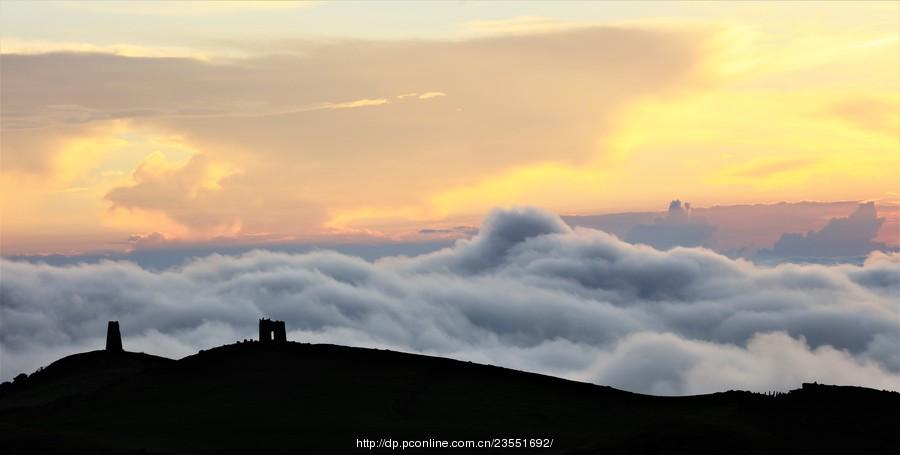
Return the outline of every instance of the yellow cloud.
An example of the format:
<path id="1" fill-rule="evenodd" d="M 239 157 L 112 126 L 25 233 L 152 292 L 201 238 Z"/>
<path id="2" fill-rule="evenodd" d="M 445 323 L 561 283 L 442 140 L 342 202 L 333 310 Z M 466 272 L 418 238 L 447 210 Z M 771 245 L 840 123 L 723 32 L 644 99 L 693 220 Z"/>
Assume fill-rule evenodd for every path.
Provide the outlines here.
<path id="1" fill-rule="evenodd" d="M 200 236 L 162 212 L 137 208 L 110 208 L 104 197 L 110 190 L 140 181 L 159 179 L 179 174 L 197 152 L 181 138 L 136 128 L 127 121 L 108 121 L 94 124 L 81 130 L 85 135 L 65 136 L 53 141 L 36 143 L 50 149 L 32 151 L 46 156 L 47 165 L 30 172 L 3 169 L 0 173 L 0 209 L 3 215 L 3 237 L 7 251 L 27 242 L 35 235 L 52 235 L 64 239 L 76 238 L 81 240 L 67 240 L 69 246 L 76 249 L 124 247 L 116 242 L 132 234 L 155 230 L 173 237 Z M 227 163 L 211 162 L 197 169 L 184 192 L 189 195 L 219 190 L 222 180 L 237 173 L 237 168 Z M 241 225 L 232 223 L 213 232 L 202 232 L 203 236 L 235 232 Z M 109 238 L 112 244 L 97 244 L 97 237 Z M 31 130 L 23 133 L 49 135 L 46 130 Z M 167 160 L 165 152 L 177 156 L 176 160 Z M 58 242 L 47 242 L 48 248 L 52 245 L 56 248 Z"/>
<path id="2" fill-rule="evenodd" d="M 441 42 L 420 41 L 301 43 L 290 56 L 249 58 L 228 62 L 167 61 L 152 75 L 143 70 L 144 61 L 69 55 L 75 77 L 56 75 L 59 55 L 13 57 L 4 70 L 4 107 L 13 106 L 2 120 L 22 130 L 30 119 L 52 131 L 63 127 L 82 132 L 54 143 L 52 153 L 30 154 L 27 145 L 6 154 L 2 177 L 4 212 L 18 231 L 50 222 L 65 226 L 68 219 L 89 229 L 157 231 L 176 237 L 265 232 L 300 236 L 319 229 L 404 231 L 437 220 L 476 217 L 493 206 L 531 204 L 562 212 L 650 209 L 675 196 L 700 205 L 806 199 L 867 199 L 897 190 L 900 123 L 900 48 L 895 5 L 877 12 L 819 5 L 823 11 L 814 17 L 784 13 L 808 7 L 765 8 L 735 3 L 725 16 L 719 6 L 709 14 L 657 24 L 602 26 L 533 18 L 471 24 L 487 33 L 516 35 Z M 101 81 L 83 68 L 133 77 Z M 134 118 L 119 129 L 102 119 L 116 116 Z M 91 130 L 96 124 L 111 125 L 106 131 Z M 8 86 L 24 88 L 7 94 Z M 170 138 L 160 131 L 180 132 Z"/>
<path id="3" fill-rule="evenodd" d="M 326 226 L 335 229 L 350 229 L 356 226 L 386 226 L 423 221 L 476 216 L 496 206 L 521 205 L 554 206 L 564 210 L 577 210 L 591 205 L 592 194 L 599 194 L 604 186 L 604 172 L 592 167 L 578 167 L 557 163 L 540 163 L 514 169 L 470 185 L 463 185 L 427 196 L 420 205 L 361 207 L 334 211 Z"/>
<path id="4" fill-rule="evenodd" d="M 446 96 L 446 94 L 442 92 L 427 92 L 418 96 L 418 99 L 429 99 L 433 98 Z"/>
<path id="5" fill-rule="evenodd" d="M 223 190 L 222 181 L 241 173 L 239 168 L 229 163 L 218 161 L 202 153 L 192 154 L 183 161 L 169 161 L 162 152 L 153 151 L 134 170 L 131 181 L 110 190 L 104 197 L 114 204 L 110 210 L 115 216 L 110 224 L 120 226 L 129 225 L 121 221 L 126 213 L 141 219 L 156 216 L 165 228 L 155 230 L 169 237 L 224 235 L 239 232 L 241 225 L 240 218 L 228 214 L 233 209 L 223 205 L 236 200 L 222 199 L 218 194 Z M 176 224 L 180 225 L 179 229 L 171 228 Z"/>
<path id="6" fill-rule="evenodd" d="M 119 183 L 124 176 L 118 175 L 104 175 L 97 171 L 103 164 L 130 146 L 125 134 L 128 126 L 121 122 L 109 122 L 87 130 L 83 136 L 65 137 L 47 142 L 29 142 L 51 148 L 47 150 L 33 149 L 32 153 L 45 156 L 47 166 L 36 168 L 30 172 L 13 169 L 0 171 L 0 211 L 3 217 L 3 236 L 5 252 L 27 242 L 34 236 L 59 236 L 60 240 L 75 237 L 76 241 L 68 240 L 70 248 L 80 249 L 86 247 L 85 242 L 90 242 L 95 249 L 103 246 L 96 243 L 98 235 L 97 218 L 104 208 L 101 197 L 109 188 Z M 59 247 L 60 242 L 48 241 L 47 246 Z M 51 132 L 38 130 L 34 134 L 50 135 Z"/>
<path id="7" fill-rule="evenodd" d="M 556 163 L 541 163 L 511 170 L 497 176 L 493 176 L 474 185 L 459 187 L 436 194 L 428 198 L 428 205 L 432 214 L 437 217 L 446 217 L 453 214 L 467 214 L 484 213 L 492 207 L 510 205 L 523 205 L 554 206 L 562 210 L 573 209 L 584 204 L 591 194 L 598 194 L 605 185 L 604 172 L 591 166 L 577 167 Z"/>
<path id="8" fill-rule="evenodd" d="M 130 233 L 143 233 L 157 232 L 168 238 L 176 238 L 183 239 L 193 237 L 191 229 L 175 221 L 165 213 L 158 211 L 133 208 L 125 208 L 113 206 L 102 212 L 98 219 L 102 227 L 116 231 Z"/>
<path id="9" fill-rule="evenodd" d="M 1 38 L 2 44 L 0 48 L 0 54 L 13 54 L 30 55 L 57 52 L 100 53 L 129 57 L 170 58 L 185 58 L 208 61 L 213 57 L 208 53 L 198 49 L 184 47 L 155 45 L 151 46 L 126 43 L 108 44 L 97 44 L 85 42 L 61 41 L 26 39 L 6 36 Z M 233 51 L 226 53 L 217 50 L 216 55 L 220 57 L 236 57 L 242 54 Z"/>
<path id="10" fill-rule="evenodd" d="M 128 15 L 190 16 L 214 14 L 235 14 L 255 11 L 282 10 L 304 8 L 310 7 L 318 3 L 313 1 L 185 1 L 171 2 L 149 1 L 136 1 L 125 4 L 105 1 L 94 1 L 62 3 L 62 6 L 101 13 Z"/>
<path id="11" fill-rule="evenodd" d="M 715 36 L 708 49 L 714 57 L 707 68 L 712 85 L 661 97 L 648 97 L 624 107 L 613 119 L 609 134 L 597 138 L 598 148 L 589 160 L 577 167 L 563 163 L 538 163 L 500 171 L 475 182 L 423 195 L 419 204 L 412 205 L 347 208 L 333 211 L 330 227 L 388 226 L 401 220 L 419 222 L 482 213 L 495 205 L 540 204 L 563 212 L 602 207 L 627 210 L 649 208 L 669 197 L 681 196 L 709 204 L 776 200 L 865 198 L 891 191 L 900 179 L 897 163 L 900 140 L 900 85 L 894 76 L 898 41 L 878 30 L 856 33 L 818 34 L 823 30 L 812 25 L 797 36 L 767 36 L 767 25 L 731 25 Z M 828 74 L 797 77 L 798 72 L 844 64 L 848 59 L 863 66 L 844 73 L 859 85 L 834 84 Z"/>
<path id="12" fill-rule="evenodd" d="M 62 184 L 67 184 L 82 176 L 100 164 L 105 158 L 129 143 L 120 135 L 126 127 L 123 122 L 114 122 L 111 128 L 99 135 L 72 139 L 63 144 L 60 151 L 52 158 L 52 165 L 54 173 L 53 179 Z"/>
<path id="13" fill-rule="evenodd" d="M 897 118 L 896 95 L 872 93 L 866 96 L 866 100 L 876 99 L 882 110 L 879 114 L 868 113 L 862 118 L 846 119 L 860 113 L 834 109 L 857 95 L 823 90 L 799 90 L 789 91 L 720 89 L 703 94 L 665 102 L 650 101 L 636 106 L 623 115 L 619 129 L 609 142 L 622 167 L 616 182 L 633 193 L 653 191 L 659 193 L 660 187 L 670 187 L 699 201 L 715 195 L 714 203 L 745 202 L 755 200 L 793 200 L 807 198 L 864 199 L 891 189 L 897 176 L 898 135 L 886 119 Z M 656 184 L 639 187 L 626 181 L 629 175 L 641 175 Z M 884 128 L 871 128 L 873 123 Z"/>
<path id="14" fill-rule="evenodd" d="M 900 137 L 900 93 L 888 94 L 881 97 L 865 96 L 848 97 L 833 103 L 831 109 L 823 114 L 835 116 L 850 123 L 855 126 L 863 129 L 881 133 L 891 138 Z"/>
<path id="15" fill-rule="evenodd" d="M 469 21 L 462 24 L 461 29 L 463 33 L 469 33 L 479 35 L 528 34 L 557 32 L 596 25 L 596 22 L 574 22 L 547 17 L 529 16 L 518 16 L 513 18 L 493 20 L 481 20 Z"/>

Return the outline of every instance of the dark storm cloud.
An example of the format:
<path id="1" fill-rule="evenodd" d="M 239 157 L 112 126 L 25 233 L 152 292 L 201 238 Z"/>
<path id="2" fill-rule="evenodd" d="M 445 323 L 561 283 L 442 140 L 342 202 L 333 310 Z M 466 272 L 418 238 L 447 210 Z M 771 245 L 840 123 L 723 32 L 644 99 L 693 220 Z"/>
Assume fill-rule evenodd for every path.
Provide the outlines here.
<path id="1" fill-rule="evenodd" d="M 878 253 L 864 266 L 783 265 L 764 268 L 742 260 L 732 260 L 704 249 L 676 248 L 666 252 L 623 242 L 600 231 L 568 227 L 558 217 L 533 208 L 493 211 L 476 236 L 439 251 L 414 257 L 391 257 L 372 262 L 332 252 L 287 254 L 259 251 L 237 256 L 210 256 L 170 270 L 149 271 L 125 262 L 59 267 L 3 260 L 1 288 L 3 379 L 38 367 L 65 353 L 101 347 L 106 319 L 121 320 L 127 349 L 179 356 L 237 339 L 254 337 L 258 316 L 287 320 L 290 339 L 392 348 L 453 357 L 598 382 L 637 391 L 670 394 L 696 393 L 737 387 L 758 390 L 793 387 L 805 380 L 863 385 L 900 390 L 900 365 L 896 347 L 900 341 L 896 295 L 900 290 L 899 256 Z"/>

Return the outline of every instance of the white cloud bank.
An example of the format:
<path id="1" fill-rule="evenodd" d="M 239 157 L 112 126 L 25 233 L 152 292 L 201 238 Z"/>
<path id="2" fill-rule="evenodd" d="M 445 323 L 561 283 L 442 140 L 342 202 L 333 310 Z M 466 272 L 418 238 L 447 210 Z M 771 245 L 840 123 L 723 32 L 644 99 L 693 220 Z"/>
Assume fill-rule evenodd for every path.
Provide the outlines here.
<path id="1" fill-rule="evenodd" d="M 536 209 L 494 210 L 473 239 L 459 241 L 454 247 L 418 257 L 394 257 L 372 262 L 331 252 L 292 255 L 259 251 L 236 257 L 213 255 L 178 268 L 155 273 L 126 262 L 59 267 L 3 260 L 0 264 L 0 373 L 3 379 L 34 370 L 65 354 L 103 347 L 106 320 L 120 320 L 126 349 L 177 357 L 242 338 L 255 338 L 258 316 L 286 320 L 291 340 L 391 348 L 495 364 L 657 394 L 695 394 L 734 388 L 757 390 L 788 389 L 808 380 L 900 390 L 900 255 L 874 254 L 864 266 L 781 265 L 769 268 L 727 258 L 702 248 L 678 248 L 665 252 L 626 243 L 600 231 L 567 227 L 558 217 Z"/>

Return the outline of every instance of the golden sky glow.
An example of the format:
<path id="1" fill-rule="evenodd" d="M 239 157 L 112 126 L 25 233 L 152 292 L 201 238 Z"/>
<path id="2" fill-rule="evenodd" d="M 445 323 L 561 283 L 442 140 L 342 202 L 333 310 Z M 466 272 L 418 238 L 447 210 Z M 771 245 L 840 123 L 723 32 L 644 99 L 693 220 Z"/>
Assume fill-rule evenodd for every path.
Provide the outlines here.
<path id="1" fill-rule="evenodd" d="M 656 210 L 674 197 L 693 201 L 696 206 L 799 200 L 872 200 L 895 203 L 900 179 L 900 2 L 792 3 L 516 3 L 408 5 L 244 3 L 213 4 L 171 3 L 124 9 L 113 3 L 5 4 L 0 11 L 2 63 L 2 159 L 0 169 L 3 253 L 124 249 L 128 238 L 156 233 L 190 242 L 219 238 L 314 239 L 346 237 L 406 238 L 422 227 L 472 223 L 493 206 L 536 205 L 562 213 Z M 123 20 L 136 32 L 123 33 Z"/>

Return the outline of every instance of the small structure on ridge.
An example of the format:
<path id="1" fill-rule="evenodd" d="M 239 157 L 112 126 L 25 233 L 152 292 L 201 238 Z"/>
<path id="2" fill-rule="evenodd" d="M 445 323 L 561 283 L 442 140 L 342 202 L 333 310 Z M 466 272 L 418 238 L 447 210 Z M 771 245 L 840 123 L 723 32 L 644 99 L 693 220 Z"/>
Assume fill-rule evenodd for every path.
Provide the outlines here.
<path id="1" fill-rule="evenodd" d="M 106 351 L 119 352 L 123 351 L 121 336 L 119 325 L 118 321 L 109 321 L 108 325 L 106 343 Z"/>
<path id="2" fill-rule="evenodd" d="M 259 341 L 262 343 L 281 343 L 286 342 L 286 330 L 284 321 L 279 321 L 263 318 L 259 320 Z"/>

